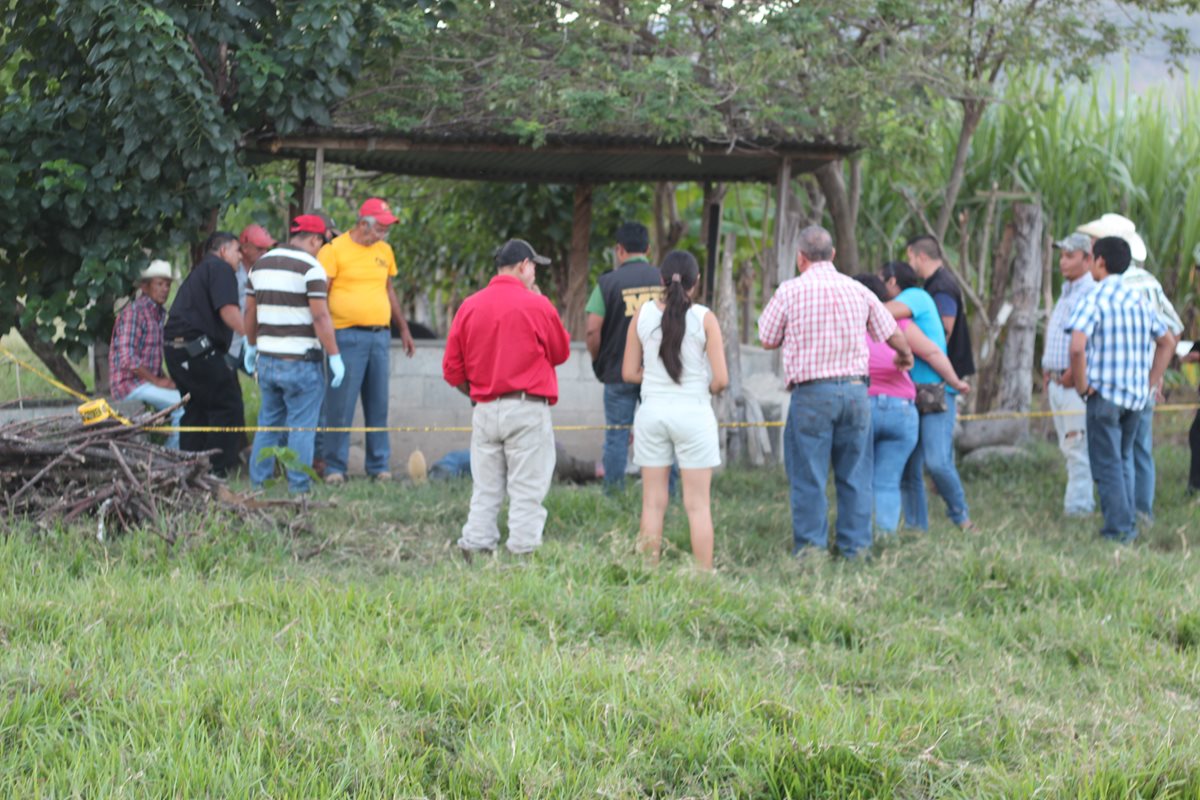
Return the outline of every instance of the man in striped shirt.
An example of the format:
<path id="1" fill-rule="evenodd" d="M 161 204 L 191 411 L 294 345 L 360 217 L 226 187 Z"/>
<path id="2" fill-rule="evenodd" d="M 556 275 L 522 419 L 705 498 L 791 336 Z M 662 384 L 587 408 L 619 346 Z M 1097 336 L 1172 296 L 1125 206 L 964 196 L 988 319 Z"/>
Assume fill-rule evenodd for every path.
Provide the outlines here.
<path id="1" fill-rule="evenodd" d="M 872 485 L 871 415 L 867 389 L 869 352 L 864 331 L 875 341 L 886 341 L 896 352 L 896 367 L 909 370 L 913 365 L 912 352 L 892 316 L 869 288 L 838 272 L 833 264 L 834 250 L 831 234 L 817 225 L 800 231 L 797 265 L 800 276 L 782 283 L 758 319 L 759 339 L 765 349 L 782 348 L 783 371 L 792 393 L 783 440 L 792 511 L 794 555 L 802 558 L 827 547 L 828 533 L 826 486 L 831 463 L 836 478 L 837 504 L 836 539 L 840 555 L 852 559 L 871 545 Z"/>
<path id="2" fill-rule="evenodd" d="M 325 386 L 324 357 L 328 353 L 333 387 L 340 386 L 345 374 L 327 305 L 328 282 L 325 271 L 315 256 L 326 241 L 326 226 L 321 216 L 301 214 L 291 223 L 289 243 L 266 252 L 252 267 L 247 285 L 245 367 L 249 373 L 257 375 L 262 397 L 258 419 L 259 428 L 286 426 L 292 429 L 286 436 L 287 445 L 305 467 L 312 466 L 314 437 Z M 263 449 L 279 446 L 286 440 L 284 432 L 261 430 L 255 434 L 250 466 L 251 484 L 259 489 L 274 473 L 275 457 L 263 457 Z M 304 471 L 287 469 L 289 490 L 297 494 L 309 490 L 310 478 Z"/>
<path id="3" fill-rule="evenodd" d="M 1093 244 L 1092 276 L 1099 284 L 1075 309 L 1065 327 L 1071 332 L 1070 361 L 1076 389 L 1087 401 L 1086 424 L 1090 468 L 1097 486 L 1104 522 L 1100 535 L 1126 544 L 1137 537 L 1133 482 L 1124 465 L 1131 456 L 1140 413 L 1153 393 L 1158 390 L 1172 353 L 1167 327 L 1136 293 L 1124 285 L 1121 276 L 1130 264 L 1130 248 L 1125 239 L 1105 236 Z M 1151 344 L 1156 348 L 1151 361 Z"/>

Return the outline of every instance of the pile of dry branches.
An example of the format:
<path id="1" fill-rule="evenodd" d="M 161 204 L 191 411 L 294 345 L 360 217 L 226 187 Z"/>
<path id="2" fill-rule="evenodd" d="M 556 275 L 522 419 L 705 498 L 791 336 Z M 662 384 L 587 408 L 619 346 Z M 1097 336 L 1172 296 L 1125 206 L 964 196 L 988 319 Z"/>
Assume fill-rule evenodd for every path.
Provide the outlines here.
<path id="1" fill-rule="evenodd" d="M 96 517 L 98 539 L 143 523 L 159 526 L 168 516 L 206 508 L 213 501 L 222 482 L 210 475 L 209 454 L 175 451 L 149 442 L 143 429 L 164 424 L 173 409 L 135 418 L 131 426 L 112 419 L 85 426 L 74 416 L 58 416 L 11 423 L 0 428 L 0 496 L 6 516 L 26 516 L 41 523 L 68 522 L 89 515 Z M 169 532 L 163 538 L 174 539 Z"/>

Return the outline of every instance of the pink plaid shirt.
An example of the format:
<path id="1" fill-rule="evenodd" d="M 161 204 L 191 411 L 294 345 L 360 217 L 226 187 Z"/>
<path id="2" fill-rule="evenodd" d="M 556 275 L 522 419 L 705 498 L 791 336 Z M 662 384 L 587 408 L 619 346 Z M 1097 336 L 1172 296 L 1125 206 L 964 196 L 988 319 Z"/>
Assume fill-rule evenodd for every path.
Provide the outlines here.
<path id="1" fill-rule="evenodd" d="M 164 352 L 164 342 L 163 329 L 167 311 L 140 291 L 135 300 L 123 309 L 118 316 L 113 330 L 110 348 L 110 390 L 114 399 L 122 400 L 139 385 L 145 382 L 134 373 L 134 368 L 141 367 L 157 377 L 161 377 Z"/>
<path id="2" fill-rule="evenodd" d="M 758 319 L 760 341 L 767 346 L 782 346 L 782 359 L 785 377 L 790 384 L 837 377 L 868 376 L 869 355 L 864 330 L 876 341 L 885 341 L 898 329 L 895 320 L 870 290 L 850 277 L 840 274 L 830 262 L 812 263 L 800 276 L 782 283 Z"/>

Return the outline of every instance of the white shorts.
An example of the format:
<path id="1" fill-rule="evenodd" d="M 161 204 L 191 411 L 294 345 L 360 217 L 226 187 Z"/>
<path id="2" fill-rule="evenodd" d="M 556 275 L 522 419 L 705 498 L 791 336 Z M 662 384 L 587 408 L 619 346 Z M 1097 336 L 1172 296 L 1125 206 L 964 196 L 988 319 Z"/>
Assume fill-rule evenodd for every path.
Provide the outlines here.
<path id="1" fill-rule="evenodd" d="M 634 463 L 642 467 L 668 467 L 677 461 L 680 469 L 701 469 L 718 467 L 721 463 L 717 421 L 709 399 L 666 397 L 643 401 L 638 408 L 633 424 L 634 444 Z"/>

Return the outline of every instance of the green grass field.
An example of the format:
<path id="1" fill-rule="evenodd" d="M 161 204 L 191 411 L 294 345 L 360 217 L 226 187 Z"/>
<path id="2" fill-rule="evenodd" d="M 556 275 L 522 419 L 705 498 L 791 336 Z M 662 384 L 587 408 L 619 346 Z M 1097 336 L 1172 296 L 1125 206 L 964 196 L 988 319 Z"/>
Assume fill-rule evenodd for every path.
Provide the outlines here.
<path id="1" fill-rule="evenodd" d="M 469 486 L 381 487 L 354 481 L 304 530 L 247 521 L 230 515 L 182 521 L 174 548 L 143 530 L 104 547 L 89 539 L 90 527 L 39 533 L 19 521 L 0 542 L 0 795 L 15 797 L 987 797 L 1200 798 L 1200 559 L 1200 509 L 1182 494 L 1186 449 L 1171 443 L 1160 449 L 1159 521 L 1133 548 L 1097 541 L 1098 521 L 1067 523 L 1058 514 L 1064 475 L 1055 449 L 1042 445 L 1030 465 L 963 472 L 979 534 L 963 535 L 940 519 L 930 534 L 887 541 L 868 564 L 788 559 L 790 532 L 783 472 L 726 471 L 715 483 L 718 573 L 709 577 L 691 572 L 682 509 L 672 508 L 664 564 L 649 570 L 631 552 L 640 493 L 609 501 L 597 488 L 554 488 L 545 546 L 530 563 L 503 556 L 467 567 L 448 547 L 465 515 Z M 1159 428 L 1177 442 L 1186 420 L 1178 414 Z"/>

